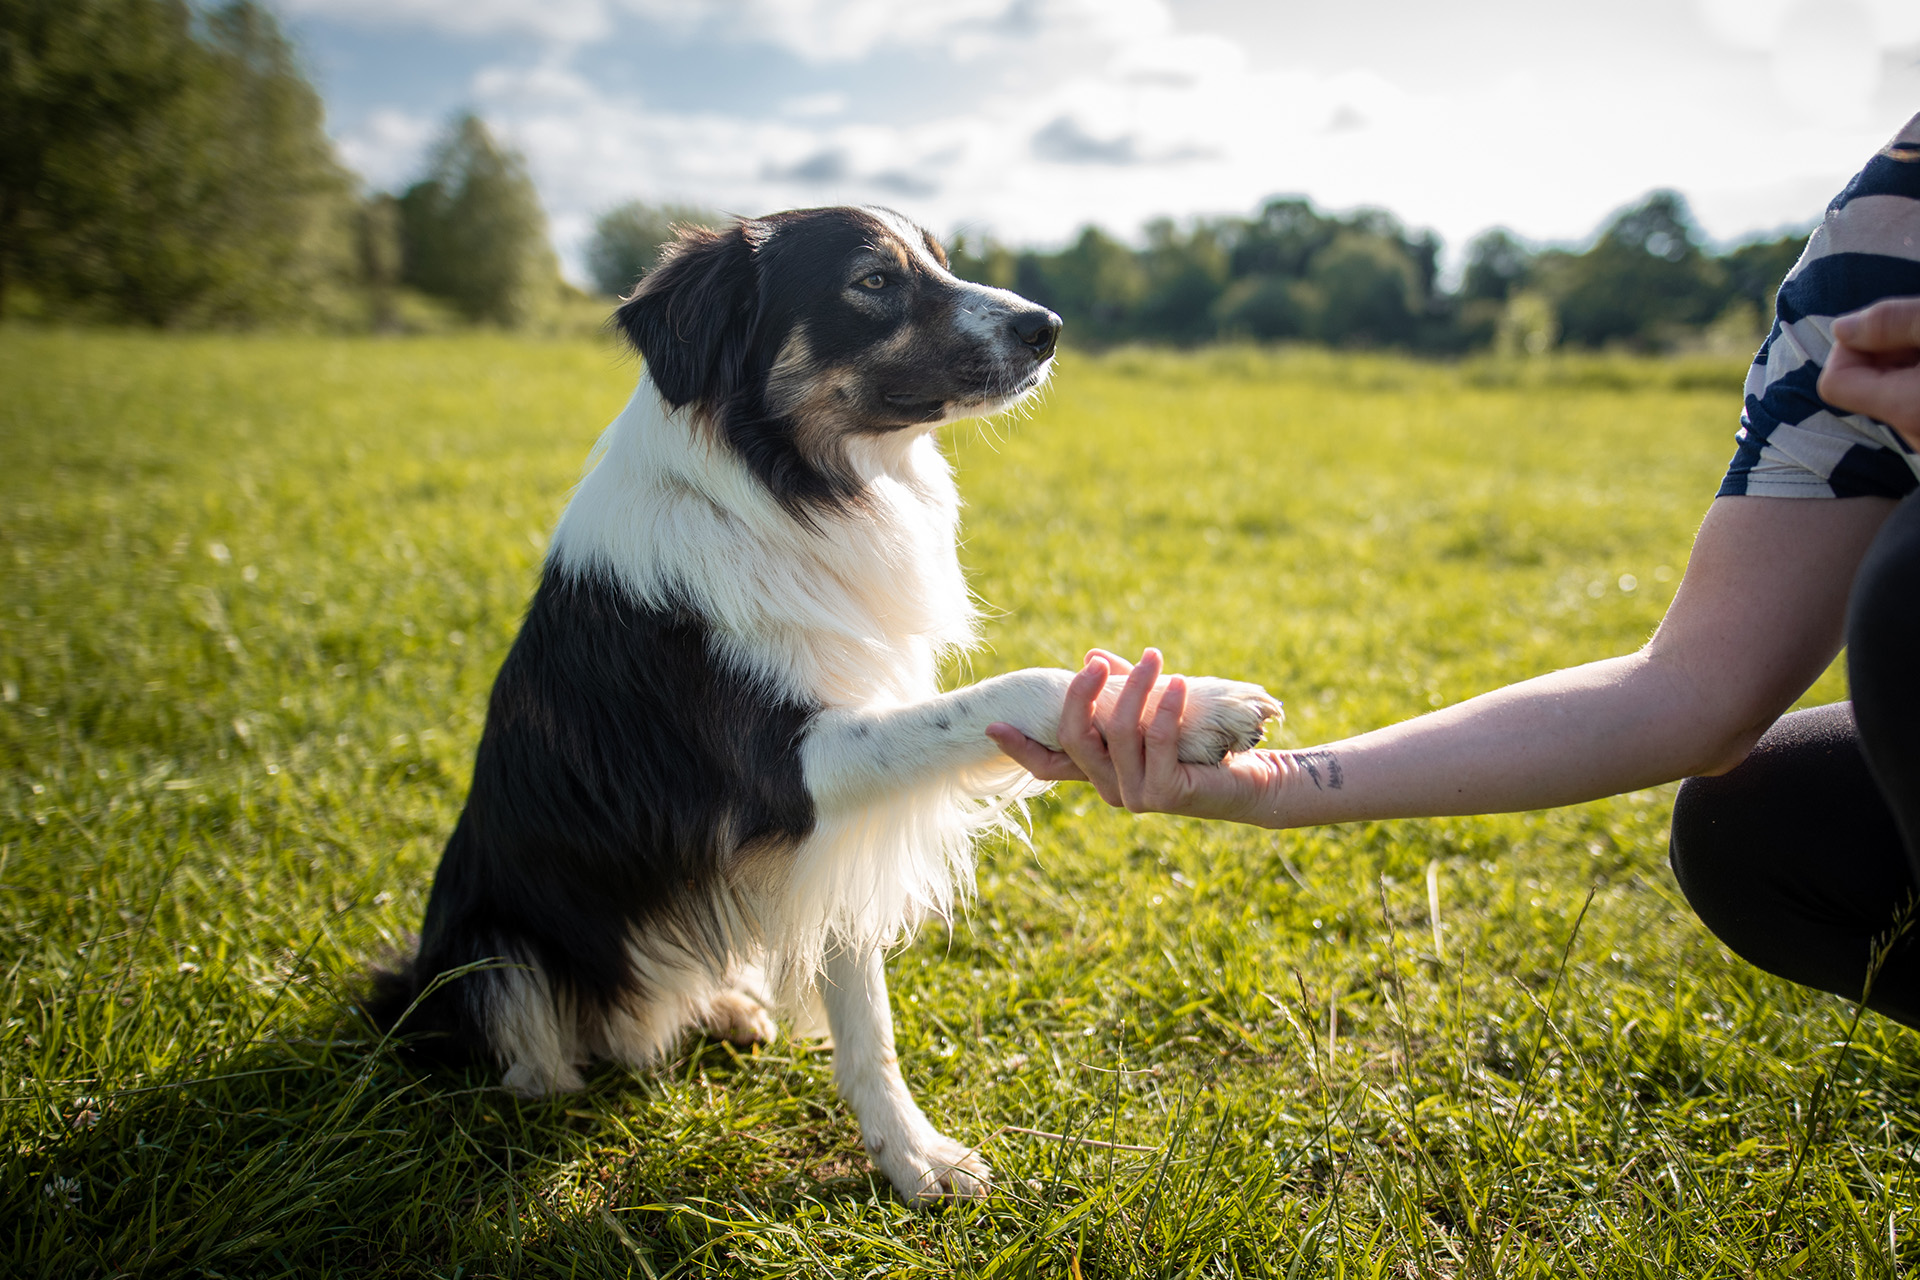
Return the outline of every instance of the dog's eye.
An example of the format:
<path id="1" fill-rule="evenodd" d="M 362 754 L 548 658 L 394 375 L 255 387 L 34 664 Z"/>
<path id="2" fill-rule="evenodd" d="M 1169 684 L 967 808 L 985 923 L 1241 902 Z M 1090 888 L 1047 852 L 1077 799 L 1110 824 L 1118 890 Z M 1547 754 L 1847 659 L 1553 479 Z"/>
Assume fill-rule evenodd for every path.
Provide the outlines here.
<path id="1" fill-rule="evenodd" d="M 878 291 L 887 286 L 887 279 L 882 273 L 872 273 L 858 282 L 860 287 L 872 291 Z"/>

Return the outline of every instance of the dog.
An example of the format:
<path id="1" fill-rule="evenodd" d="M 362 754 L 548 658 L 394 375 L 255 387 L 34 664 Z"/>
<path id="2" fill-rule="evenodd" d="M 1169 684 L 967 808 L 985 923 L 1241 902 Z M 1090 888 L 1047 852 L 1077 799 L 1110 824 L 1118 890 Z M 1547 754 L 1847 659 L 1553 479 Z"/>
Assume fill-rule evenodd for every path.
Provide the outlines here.
<path id="1" fill-rule="evenodd" d="M 978 1153 L 938 1132 L 913 1100 L 897 1064 L 882 959 L 924 917 L 946 915 L 973 882 L 973 843 L 1035 785 L 984 736 L 996 720 L 1052 744 L 1070 671 L 1030 668 L 943 693 L 936 679 L 942 657 L 976 642 L 976 611 L 957 558 L 958 493 L 933 428 L 1014 407 L 1048 380 L 1062 321 L 1016 294 L 956 279 L 937 240 L 893 211 L 826 207 L 740 220 L 723 229 L 684 228 L 612 320 L 643 360 L 643 375 L 557 523 L 536 593 L 492 691 L 468 798 L 432 883 L 416 959 L 377 976 L 368 1009 L 376 1023 L 490 1057 L 524 1097 L 582 1088 L 582 1067 L 602 1058 L 642 1069 L 692 1028 L 745 1045 L 775 1036 L 770 1009 L 816 997 L 831 1031 L 835 1080 L 875 1164 L 909 1202 L 984 1194 L 991 1174 Z M 1208 762 L 1253 745 L 1280 707 L 1256 685 L 1194 679 L 1180 755 Z"/>

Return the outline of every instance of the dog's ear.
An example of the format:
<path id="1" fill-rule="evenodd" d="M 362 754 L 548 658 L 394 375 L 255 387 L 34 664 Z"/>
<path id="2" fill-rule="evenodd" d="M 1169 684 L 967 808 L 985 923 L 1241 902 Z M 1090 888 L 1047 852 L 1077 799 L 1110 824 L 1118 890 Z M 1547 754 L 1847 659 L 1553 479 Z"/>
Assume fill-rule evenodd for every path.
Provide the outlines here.
<path id="1" fill-rule="evenodd" d="M 665 248 L 658 265 L 646 275 L 614 314 L 613 323 L 642 356 L 652 380 L 664 399 L 675 409 L 695 400 L 721 399 L 741 378 L 758 311 L 758 287 L 751 225 L 743 221 L 725 232 L 696 227 L 682 228 L 676 241 Z"/>

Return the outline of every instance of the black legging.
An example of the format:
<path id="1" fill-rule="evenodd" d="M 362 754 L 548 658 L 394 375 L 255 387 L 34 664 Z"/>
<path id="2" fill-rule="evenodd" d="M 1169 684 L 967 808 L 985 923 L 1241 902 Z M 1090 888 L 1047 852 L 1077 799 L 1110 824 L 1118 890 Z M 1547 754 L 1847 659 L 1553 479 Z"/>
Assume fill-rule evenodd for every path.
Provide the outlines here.
<path id="1" fill-rule="evenodd" d="M 1866 1001 L 1870 1008 L 1920 1028 L 1920 908 L 1906 933 L 1898 933 L 1920 884 L 1920 492 L 1901 501 L 1871 545 L 1852 585 L 1846 632 L 1851 701 L 1792 713 L 1778 720 L 1743 763 L 1720 777 L 1688 779 L 1678 791 L 1669 856 L 1680 887 L 1707 926 L 1734 951 L 1761 969 L 1818 989 L 1860 1000 L 1875 952 L 1886 949 Z"/>

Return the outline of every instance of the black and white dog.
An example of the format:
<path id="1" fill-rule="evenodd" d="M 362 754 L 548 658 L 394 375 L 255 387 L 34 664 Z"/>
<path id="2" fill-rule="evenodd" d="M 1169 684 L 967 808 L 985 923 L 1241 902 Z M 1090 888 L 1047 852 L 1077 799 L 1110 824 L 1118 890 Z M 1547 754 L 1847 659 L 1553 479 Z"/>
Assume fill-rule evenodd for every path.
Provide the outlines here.
<path id="1" fill-rule="evenodd" d="M 983 1193 L 989 1171 L 976 1153 L 936 1131 L 910 1096 L 895 1059 L 883 953 L 923 916 L 944 914 L 972 882 L 974 838 L 1033 784 L 983 734 L 997 720 L 1051 743 L 1070 671 L 1030 668 L 942 694 L 936 679 L 941 657 L 976 640 L 976 615 L 956 556 L 957 492 L 932 428 L 1009 408 L 1047 379 L 1061 321 L 1014 294 L 957 280 L 932 236 L 887 210 L 832 207 L 740 221 L 724 231 L 687 229 L 615 315 L 646 371 L 558 524 L 536 596 L 495 684 L 468 799 L 432 886 L 417 960 L 377 981 L 371 1012 L 389 1027 L 412 1005 L 403 1032 L 436 1031 L 499 1062 L 508 1086 L 528 1096 L 580 1088 L 582 1066 L 602 1057 L 638 1067 L 657 1059 L 689 1026 L 744 1043 L 773 1036 L 769 1004 L 818 989 L 834 1041 L 835 1078 L 877 1165 L 909 1200 Z M 1182 757 L 1206 761 L 1253 745 L 1279 706 L 1255 685 L 1194 680 Z"/>

